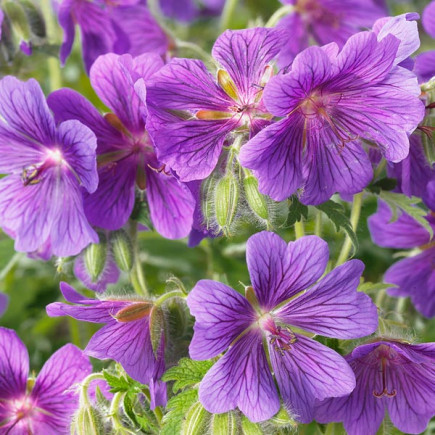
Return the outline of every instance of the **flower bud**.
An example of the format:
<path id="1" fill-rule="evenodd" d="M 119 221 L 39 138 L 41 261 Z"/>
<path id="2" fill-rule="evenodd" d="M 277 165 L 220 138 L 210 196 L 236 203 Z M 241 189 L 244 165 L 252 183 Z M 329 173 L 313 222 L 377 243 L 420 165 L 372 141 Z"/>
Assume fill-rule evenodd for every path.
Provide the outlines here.
<path id="1" fill-rule="evenodd" d="M 3 3 L 3 9 L 7 14 L 12 24 L 13 28 L 19 39 L 28 41 L 31 37 L 31 32 L 28 20 L 25 12 L 22 6 L 15 1 L 10 0 Z"/>
<path id="2" fill-rule="evenodd" d="M 241 426 L 243 435 L 263 435 L 263 432 L 261 428 L 258 424 L 252 422 L 247 418 L 244 415 L 241 420 Z"/>
<path id="3" fill-rule="evenodd" d="M 87 272 L 93 283 L 98 281 L 105 267 L 107 259 L 107 242 L 106 238 L 103 234 L 99 234 L 99 244 L 91 244 L 86 247 L 83 253 L 83 259 L 85 266 Z"/>
<path id="4" fill-rule="evenodd" d="M 239 193 L 239 186 L 235 177 L 230 173 L 219 180 L 216 186 L 215 193 L 215 214 L 217 223 L 222 230 L 226 233 L 228 233 L 228 229 L 233 221 L 238 207 Z"/>
<path id="5" fill-rule="evenodd" d="M 42 13 L 40 9 L 36 6 L 34 2 L 30 0 L 18 0 L 26 14 L 30 28 L 32 34 L 39 38 L 46 38 L 46 26 L 44 18 Z"/>
<path id="6" fill-rule="evenodd" d="M 154 354 L 157 359 L 158 350 L 160 346 L 161 340 L 164 333 L 165 321 L 163 310 L 158 306 L 154 306 L 151 310 L 150 317 L 150 325 L 149 323 L 150 331 L 150 335 L 152 347 Z"/>
<path id="7" fill-rule="evenodd" d="M 216 186 L 216 177 L 210 176 L 203 181 L 201 185 L 201 210 L 204 217 L 207 228 L 209 228 L 209 224 L 213 221 L 214 217 L 213 213 L 214 203 L 214 193 Z"/>
<path id="8" fill-rule="evenodd" d="M 261 194 L 258 189 L 258 180 L 252 175 L 248 175 L 243 180 L 245 196 L 247 202 L 250 208 L 256 215 L 262 219 L 266 220 L 270 219 L 267 201 L 265 195 Z"/>
<path id="9" fill-rule="evenodd" d="M 297 423 L 291 418 L 286 410 L 287 409 L 281 408 L 279 412 L 270 420 L 270 423 L 274 425 L 277 428 L 283 429 L 285 428 L 289 429 L 297 427 Z"/>
<path id="10" fill-rule="evenodd" d="M 221 414 L 213 414 L 212 419 L 211 429 L 212 435 L 235 435 L 237 432 L 237 424 L 236 419 L 233 412 Z"/>
<path id="11" fill-rule="evenodd" d="M 71 429 L 71 433 L 77 435 L 98 435 L 103 434 L 103 426 L 101 422 L 101 418 L 97 410 L 90 406 L 86 406 L 81 408 L 80 408 L 73 422 Z"/>
<path id="12" fill-rule="evenodd" d="M 186 419 L 184 423 L 181 431 L 182 435 L 204 435 L 206 426 L 209 414 L 204 408 L 200 402 L 197 402 L 190 408 L 186 416 Z"/>
<path id="13" fill-rule="evenodd" d="M 134 260 L 134 255 L 132 243 L 129 236 L 123 229 L 112 232 L 110 235 L 110 239 L 113 256 L 116 263 L 120 270 L 128 272 L 132 269 Z"/>

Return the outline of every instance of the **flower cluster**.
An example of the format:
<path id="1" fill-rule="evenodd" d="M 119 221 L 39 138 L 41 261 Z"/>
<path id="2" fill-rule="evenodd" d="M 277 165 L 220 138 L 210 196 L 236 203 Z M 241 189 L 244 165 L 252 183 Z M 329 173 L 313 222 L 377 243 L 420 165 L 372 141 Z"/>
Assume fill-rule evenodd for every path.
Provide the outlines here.
<path id="1" fill-rule="evenodd" d="M 65 302 L 52 301 L 45 307 L 49 325 L 64 325 L 59 317 L 69 316 L 73 342 L 81 346 L 85 333 L 89 341 L 84 351 L 69 343 L 54 353 L 34 380 L 28 373 L 29 355 L 14 330 L 0 327 L 0 433 L 202 433 L 252 433 L 282 426 L 339 422 L 350 435 L 375 435 L 386 415 L 393 425 L 405 433 L 422 433 L 435 413 L 435 343 L 414 344 L 403 331 L 435 316 L 435 159 L 432 110 L 435 106 L 434 55 L 430 50 L 412 58 L 420 46 L 417 12 L 390 16 L 383 0 L 285 0 L 267 22 L 259 20 L 255 27 L 229 31 L 228 21 L 241 6 L 232 0 L 54 0 L 45 31 L 44 13 L 29 0 L 0 3 L 0 56 L 10 63 L 0 82 L 0 228 L 15 241 L 14 249 L 34 260 L 55 260 L 64 281 L 73 274 L 88 288 L 77 291 L 65 281 L 59 284 Z M 25 57 L 11 46 L 17 40 L 24 55 L 60 52 L 55 61 L 69 71 L 77 27 L 80 31 L 86 95 L 66 79 L 76 89 L 53 85 L 48 96 L 26 69 L 10 75 Z M 158 267 L 158 279 L 145 279 L 144 264 L 177 268 L 185 260 L 177 251 L 187 238 L 189 248 L 200 244 L 201 266 L 182 268 L 186 282 L 196 283 L 190 291 L 175 275 L 166 280 L 175 290 L 155 288 L 167 272 Z M 363 264 L 381 249 L 357 243 L 361 210 L 366 218 L 374 245 L 404 250 L 405 258 L 375 271 Z M 178 35 L 219 14 L 222 31 L 214 40 L 210 55 L 197 45 L 180 39 Z M 240 249 L 245 254 L 250 283 L 240 292 L 224 283 L 231 282 Z M 0 273 L 1 282 L 30 259 L 18 253 Z M 434 1 L 423 12 L 423 26 L 428 35 L 435 37 Z M 17 312 L 12 295 L 0 294 L 0 315 Z M 324 215 L 347 235 L 339 252 Z M 60 45 L 47 44 L 55 19 L 64 36 Z M 161 238 L 171 247 L 156 259 L 141 250 L 146 240 L 148 252 L 157 252 Z M 408 318 L 397 298 L 411 298 Z M 201 59 L 179 57 L 183 50 L 193 50 Z M 89 323 L 87 330 L 75 330 L 76 320 Z M 222 247 L 233 234 L 242 242 Z M 97 359 L 98 372 L 94 373 L 87 356 Z M 384 283 L 370 282 L 385 272 Z M 352 244 L 359 259 L 350 259 Z M 216 254 L 222 257 L 218 267 L 213 259 Z M 46 64 L 54 77 L 52 59 Z M 353 203 L 348 219 L 347 200 Z"/>

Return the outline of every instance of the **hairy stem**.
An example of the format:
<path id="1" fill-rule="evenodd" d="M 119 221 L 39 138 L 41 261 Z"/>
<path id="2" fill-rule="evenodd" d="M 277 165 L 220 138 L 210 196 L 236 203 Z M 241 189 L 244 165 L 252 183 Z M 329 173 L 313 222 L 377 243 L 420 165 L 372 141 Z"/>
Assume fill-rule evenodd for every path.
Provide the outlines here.
<path id="1" fill-rule="evenodd" d="M 294 224 L 295 235 L 295 238 L 298 239 L 304 236 L 305 234 L 304 225 L 303 220 L 299 221 Z"/>
<path id="2" fill-rule="evenodd" d="M 280 19 L 294 11 L 294 6 L 292 5 L 287 5 L 280 8 L 271 16 L 267 22 L 266 21 L 265 27 L 273 27 L 277 24 Z"/>
<path id="3" fill-rule="evenodd" d="M 362 205 L 363 192 L 354 195 L 351 213 L 350 221 L 354 232 L 356 233 L 360 217 Z M 349 236 L 347 234 L 339 256 L 337 262 L 336 267 L 342 264 L 348 259 L 352 246 L 352 242 Z"/>
<path id="4" fill-rule="evenodd" d="M 221 16 L 220 25 L 220 30 L 223 31 L 229 28 L 231 23 L 231 19 L 233 15 L 238 2 L 238 0 L 226 0 L 224 8 Z"/>
<path id="5" fill-rule="evenodd" d="M 131 222 L 130 229 L 130 235 L 133 247 L 134 263 L 132 269 L 130 273 L 130 277 L 132 285 L 136 293 L 142 296 L 148 297 L 149 296 L 147 287 L 145 277 L 140 259 L 140 255 L 138 243 L 138 239 L 137 222 Z"/>

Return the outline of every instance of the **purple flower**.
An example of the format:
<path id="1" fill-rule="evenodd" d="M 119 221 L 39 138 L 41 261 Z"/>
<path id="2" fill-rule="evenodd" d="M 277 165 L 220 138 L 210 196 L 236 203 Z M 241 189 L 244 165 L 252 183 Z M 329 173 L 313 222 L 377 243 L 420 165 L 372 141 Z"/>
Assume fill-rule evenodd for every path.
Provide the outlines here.
<path id="1" fill-rule="evenodd" d="M 435 51 L 428 51 L 418 55 L 415 60 L 415 64 L 414 71 L 419 78 L 420 82 L 426 82 L 430 80 L 435 74 Z M 435 38 L 435 1 L 432 1 L 424 10 L 422 16 L 422 22 L 425 32 L 433 38 Z"/>
<path id="2" fill-rule="evenodd" d="M 164 351 L 164 333 L 162 335 L 156 358 L 153 352 L 150 335 L 150 313 L 153 306 L 152 302 L 136 299 L 105 298 L 101 300 L 86 298 L 75 291 L 71 286 L 63 282 L 60 286 L 63 295 L 67 301 L 74 303 L 73 305 L 58 302 L 47 305 L 47 314 L 51 317 L 63 316 L 67 315 L 76 319 L 94 323 L 101 323 L 105 324 L 90 340 L 84 352 L 88 355 L 101 360 L 112 359 L 120 363 L 128 375 L 139 382 L 149 385 L 152 398 L 151 407 L 164 406 L 166 402 L 166 385 L 159 379 L 165 370 Z"/>
<path id="3" fill-rule="evenodd" d="M 385 415 L 386 408 L 393 425 L 405 433 L 418 434 L 424 431 L 435 412 L 435 343 L 429 343 L 413 345 L 395 340 L 380 340 L 359 346 L 345 357 L 355 374 L 356 380 L 356 388 L 349 396 L 323 400 L 317 407 L 315 414 L 316 420 L 322 423 L 333 422 L 343 422 L 347 435 L 375 435 Z"/>
<path id="4" fill-rule="evenodd" d="M 344 339 L 360 337 L 373 333 L 377 326 L 377 310 L 368 296 L 356 291 L 364 265 L 358 260 L 350 261 L 332 271 L 316 284 L 324 272 L 328 261 L 328 245 L 317 236 L 308 236 L 287 244 L 275 233 L 261 232 L 251 237 L 247 243 L 247 262 L 253 287 L 247 287 L 246 299 L 234 290 L 219 282 L 204 280 L 198 282 L 187 298 L 188 307 L 196 319 L 193 338 L 189 348 L 191 359 L 202 360 L 212 358 L 229 348 L 223 357 L 211 368 L 199 386 L 199 400 L 210 413 L 224 413 L 237 407 L 253 422 L 270 419 L 280 408 L 278 393 L 267 362 L 262 340 L 266 341 L 272 367 L 283 401 L 299 422 L 306 423 L 312 421 L 314 400 L 346 395 L 353 390 L 355 383 L 351 370 L 340 355 L 306 335 L 294 332 L 289 325 L 317 334 Z"/>
<path id="5" fill-rule="evenodd" d="M 145 192 L 150 210 L 150 216 L 154 226 L 159 233 L 168 238 L 181 238 L 189 234 L 192 224 L 192 218 L 195 202 L 189 189 L 165 169 L 164 165 L 157 159 L 152 142 L 146 130 L 143 116 L 146 112 L 146 106 L 136 93 L 134 85 L 139 79 L 147 81 L 162 65 L 162 61 L 158 55 L 147 54 L 134 58 L 128 55 L 107 54 L 99 58 L 94 64 L 90 73 L 91 83 L 99 97 L 113 112 L 102 117 L 91 103 L 78 93 L 68 89 L 62 89 L 51 94 L 47 101 L 54 112 L 57 120 L 77 119 L 93 130 L 98 138 L 98 170 L 100 182 L 96 193 L 85 196 L 85 212 L 91 224 L 109 230 L 116 230 L 125 225 L 133 210 L 136 187 Z"/>
<path id="6" fill-rule="evenodd" d="M 398 249 L 405 249 L 420 248 L 421 252 L 416 255 L 400 260 L 388 269 L 384 277 L 384 281 L 398 286 L 387 290 L 389 295 L 397 297 L 409 297 L 417 310 L 427 317 L 435 316 L 435 245 L 430 243 L 430 235 L 427 230 L 410 216 L 403 212 L 395 222 L 391 222 L 392 213 L 388 205 L 380 201 L 378 205 L 378 211 L 368 219 L 368 223 L 373 242 L 380 246 Z M 427 218 L 435 232 L 435 218 L 429 214 Z M 435 182 L 432 185 L 435 191 Z"/>
<path id="7" fill-rule="evenodd" d="M 0 181 L 0 224 L 9 235 L 16 239 L 15 246 L 16 251 L 34 252 L 41 249 L 50 251 L 50 255 L 65 256 L 78 254 L 89 243 L 98 241 L 97 235 L 86 219 L 83 208 L 83 192 L 95 192 L 98 182 L 95 151 L 97 139 L 91 130 L 79 122 L 74 120 L 63 122 L 57 126 L 49 110 L 44 96 L 37 82 L 32 79 L 26 82 L 22 82 L 13 77 L 5 77 L 0 82 L 0 151 L 2 155 L 0 166 L 0 172 L 10 174 Z"/>
<path id="8" fill-rule="evenodd" d="M 378 28 L 379 37 L 375 32 L 362 32 L 351 37 L 340 52 L 337 45 L 333 43 L 323 47 L 310 47 L 297 56 L 289 73 L 273 77 L 265 87 L 264 100 L 267 109 L 273 114 L 284 119 L 265 128 L 240 149 L 240 163 L 251 170 L 258 179 L 260 191 L 279 201 L 284 200 L 301 188 L 301 201 L 306 204 L 319 204 L 330 198 L 335 192 L 348 195 L 359 192 L 368 184 L 372 177 L 371 165 L 360 140 L 367 140 L 377 145 L 388 161 L 399 162 L 407 156 L 409 151 L 409 135 L 424 117 L 424 104 L 419 100 L 420 91 L 416 78 L 411 72 L 397 65 L 410 55 L 418 40 L 417 28 L 407 34 L 408 40 L 401 40 L 392 34 L 386 34 Z M 404 20 L 397 22 L 391 33 L 399 33 L 405 25 L 414 27 L 415 23 Z"/>
<path id="9" fill-rule="evenodd" d="M 7 434 L 42 434 L 53 435 L 63 433 L 69 433 L 69 428 L 72 416 L 78 407 L 78 394 L 74 387 L 92 372 L 92 366 L 81 350 L 71 344 L 67 344 L 52 355 L 42 368 L 29 392 L 27 380 L 29 373 L 29 357 L 25 346 L 14 331 L 6 328 L 0 328 L 0 412 L 1 432 Z"/>
<path id="10" fill-rule="evenodd" d="M 398 163 L 389 163 L 387 167 L 388 176 L 397 180 L 397 186 L 396 190 L 410 197 L 415 196 L 423 198 L 427 191 L 427 186 L 430 180 L 435 179 L 435 169 L 434 165 L 429 163 L 426 158 L 423 145 L 420 136 L 413 134 L 410 138 L 410 153 L 405 159 Z"/>
<path id="11" fill-rule="evenodd" d="M 98 56 L 111 52 L 119 54 L 129 53 L 136 56 L 146 52 L 165 53 L 168 45 L 168 39 L 147 8 L 145 1 L 139 0 L 61 0 L 57 7 L 59 23 L 64 32 L 64 38 L 60 52 L 60 60 L 63 65 L 71 52 L 75 36 L 75 25 L 79 25 L 81 32 L 84 62 L 87 73 Z"/>
<path id="12" fill-rule="evenodd" d="M 262 88 L 269 79 L 272 73 L 271 63 L 282 43 L 279 30 L 255 28 L 238 31 L 226 31 L 217 39 L 212 52 L 214 57 L 222 67 L 217 74 L 217 80 L 208 72 L 202 61 L 189 59 L 174 59 L 149 80 L 147 91 L 150 113 L 147 125 L 154 140 L 159 158 L 169 167 L 175 171 L 183 182 L 207 178 L 216 166 L 224 144 L 233 131 L 247 131 L 252 135 L 269 123 L 270 116 L 266 113 L 262 100 Z M 177 111 L 184 111 L 184 115 L 177 117 L 172 115 Z"/>
<path id="13" fill-rule="evenodd" d="M 278 23 L 278 27 L 286 31 L 284 38 L 285 42 L 278 58 L 279 66 L 285 67 L 291 64 L 297 54 L 309 46 L 309 40 L 312 39 L 321 46 L 335 41 L 341 49 L 350 36 L 373 25 L 375 20 L 385 15 L 386 9 L 372 0 L 280 0 L 285 4 L 294 5 L 293 11 Z"/>

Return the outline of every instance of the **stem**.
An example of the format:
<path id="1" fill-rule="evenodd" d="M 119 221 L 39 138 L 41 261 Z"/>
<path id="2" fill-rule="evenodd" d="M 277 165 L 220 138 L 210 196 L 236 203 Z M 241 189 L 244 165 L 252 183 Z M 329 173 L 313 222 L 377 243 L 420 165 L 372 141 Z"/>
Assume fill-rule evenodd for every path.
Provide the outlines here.
<path id="1" fill-rule="evenodd" d="M 137 228 L 138 224 L 135 222 L 131 222 L 130 229 L 130 234 L 132 242 L 133 247 L 134 261 L 133 267 L 130 273 L 130 278 L 135 292 L 142 296 L 148 297 L 149 296 L 146 284 L 146 282 L 142 267 L 140 260 L 140 256 L 138 244 L 138 233 Z"/>
<path id="2" fill-rule="evenodd" d="M 386 159 L 385 161 L 384 157 L 378 165 L 374 172 L 373 179 L 373 180 L 377 180 L 380 176 L 386 165 Z"/>
<path id="3" fill-rule="evenodd" d="M 62 87 L 62 78 L 60 66 L 58 58 L 50 56 L 48 56 L 47 61 L 48 73 L 49 77 L 50 91 L 53 91 Z M 57 29 L 57 22 L 54 16 L 51 5 L 51 0 L 43 0 L 42 5 L 42 10 L 45 17 L 48 38 L 55 40 L 55 36 L 59 33 Z"/>
<path id="4" fill-rule="evenodd" d="M 321 211 L 316 209 L 315 226 L 314 232 L 316 236 L 321 237 L 322 231 L 322 213 Z"/>
<path id="5" fill-rule="evenodd" d="M 91 406 L 88 395 L 88 390 L 92 381 L 99 379 L 104 379 L 104 376 L 100 373 L 94 373 L 85 378 L 81 385 L 80 396 L 80 400 L 81 406 Z"/>
<path id="6" fill-rule="evenodd" d="M 280 8 L 271 16 L 267 22 L 266 21 L 265 27 L 274 27 L 278 22 L 281 18 L 293 12 L 295 6 L 291 5 L 287 5 Z"/>
<path id="7" fill-rule="evenodd" d="M 298 239 L 304 236 L 305 234 L 304 228 L 304 224 L 302 220 L 297 222 L 294 225 L 295 234 L 295 238 Z"/>
<path id="8" fill-rule="evenodd" d="M 169 299 L 177 297 L 182 298 L 184 299 L 186 296 L 186 294 L 180 290 L 174 290 L 167 293 L 166 293 L 161 296 L 155 301 L 155 305 L 157 306 L 161 306 L 163 303 Z"/>
<path id="9" fill-rule="evenodd" d="M 119 415 L 119 410 L 120 406 L 125 394 L 125 392 L 119 392 L 115 393 L 111 403 L 109 414 L 114 428 L 116 430 L 126 431 L 127 430 L 123 425 Z"/>
<path id="10" fill-rule="evenodd" d="M 1 270 L 0 275 L 0 280 L 3 280 L 10 271 L 18 262 L 23 255 L 23 253 L 19 252 L 17 253 L 15 253 L 5 267 Z"/>
<path id="11" fill-rule="evenodd" d="M 350 221 L 354 232 L 356 233 L 360 217 L 362 205 L 363 192 L 354 195 L 352 208 L 351 213 Z M 346 238 L 340 253 L 336 266 L 343 264 L 348 258 L 350 251 L 352 247 L 352 242 L 349 236 L 346 235 Z"/>
<path id="12" fill-rule="evenodd" d="M 161 425 L 161 422 L 163 418 L 163 414 L 161 408 L 158 406 L 157 405 L 153 411 L 154 415 L 155 414 L 158 424 Z M 148 401 L 148 403 L 151 403 L 151 396 L 149 390 L 146 388 L 144 388 L 140 391 L 142 391 Z"/>
<path id="13" fill-rule="evenodd" d="M 233 15 L 238 2 L 238 0 L 226 0 L 224 8 L 221 17 L 220 24 L 220 28 L 221 32 L 229 28 L 232 16 Z"/>
<path id="14" fill-rule="evenodd" d="M 177 48 L 181 48 L 188 49 L 194 52 L 200 56 L 204 61 L 209 62 L 217 66 L 218 66 L 216 62 L 211 55 L 201 48 L 201 47 L 194 43 L 177 39 L 174 40 L 174 41 Z"/>

